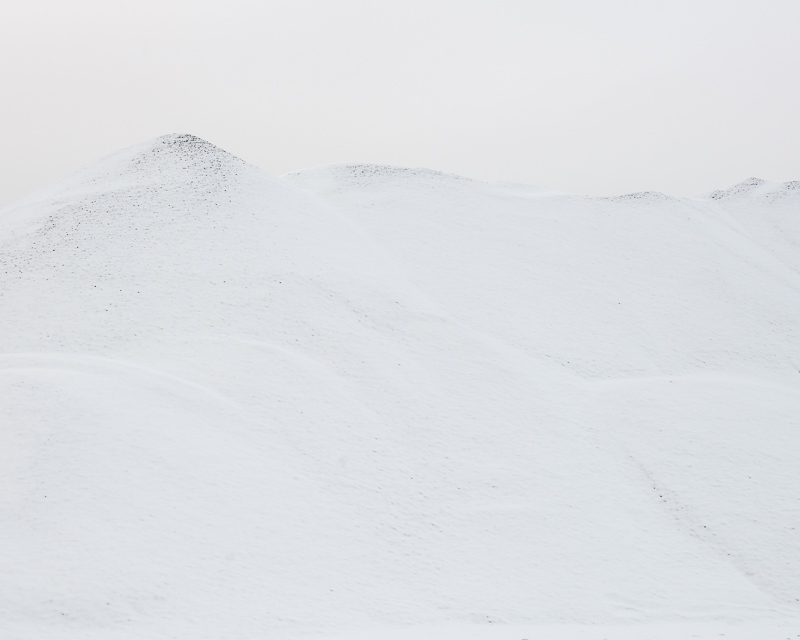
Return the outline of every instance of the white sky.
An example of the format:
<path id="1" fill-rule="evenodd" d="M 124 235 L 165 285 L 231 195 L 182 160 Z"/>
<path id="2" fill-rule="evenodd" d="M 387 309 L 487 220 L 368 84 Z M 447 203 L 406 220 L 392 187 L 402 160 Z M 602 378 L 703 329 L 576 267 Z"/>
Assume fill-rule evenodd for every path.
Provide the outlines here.
<path id="1" fill-rule="evenodd" d="M 41 186 L 84 163 L 128 145 L 169 132 L 188 132 L 203 137 L 275 174 L 329 162 L 359 161 L 428 167 L 483 179 L 523 182 L 579 193 L 609 194 L 652 189 L 680 196 L 710 190 L 754 175 L 773 180 L 800 179 L 800 0 L 613 0 L 535 1 L 405 0 L 393 3 L 361 0 L 220 0 L 111 2 L 96 0 L 5 0 L 0 18 L 1 143 L 0 206 Z"/>

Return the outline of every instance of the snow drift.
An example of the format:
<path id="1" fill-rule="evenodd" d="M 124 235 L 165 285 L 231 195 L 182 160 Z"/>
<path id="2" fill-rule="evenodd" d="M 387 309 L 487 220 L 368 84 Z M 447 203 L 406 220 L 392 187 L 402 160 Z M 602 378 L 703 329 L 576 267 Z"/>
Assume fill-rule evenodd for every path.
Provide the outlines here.
<path id="1" fill-rule="evenodd" d="M 19 638 L 220 638 L 281 637 L 378 625 L 465 623 L 530 624 L 792 619 L 800 614 L 800 467 L 797 463 L 800 407 L 800 190 L 797 183 L 750 181 L 701 197 L 683 200 L 652 193 L 593 199 L 510 184 L 488 184 L 426 170 L 364 165 L 322 167 L 275 178 L 194 136 L 171 135 L 119 152 L 0 212 L 0 623 Z"/>

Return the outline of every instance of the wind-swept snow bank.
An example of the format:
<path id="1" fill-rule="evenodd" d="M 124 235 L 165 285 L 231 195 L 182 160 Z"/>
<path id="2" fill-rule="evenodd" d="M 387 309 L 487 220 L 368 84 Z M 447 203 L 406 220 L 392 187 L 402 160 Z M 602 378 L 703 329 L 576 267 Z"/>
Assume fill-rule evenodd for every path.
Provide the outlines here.
<path id="1" fill-rule="evenodd" d="M 596 200 L 512 185 L 486 184 L 428 171 L 369 166 L 333 166 L 275 178 L 192 136 L 167 136 L 111 156 L 0 213 L 0 563 L 0 620 L 20 638 L 283 637 L 392 626 L 411 634 L 466 623 L 479 634 L 552 623 L 644 623 L 789 619 L 800 614 L 798 464 L 800 271 L 793 255 L 799 196 L 677 199 L 651 194 Z"/>

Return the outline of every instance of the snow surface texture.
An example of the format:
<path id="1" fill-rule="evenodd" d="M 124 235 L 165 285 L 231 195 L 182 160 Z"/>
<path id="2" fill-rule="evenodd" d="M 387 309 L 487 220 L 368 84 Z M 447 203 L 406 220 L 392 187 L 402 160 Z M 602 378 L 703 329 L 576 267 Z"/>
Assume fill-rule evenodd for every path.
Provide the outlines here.
<path id="1" fill-rule="evenodd" d="M 4 638 L 407 638 L 444 639 L 800 637 L 800 433 L 800 187 L 753 180 L 701 197 L 682 200 L 648 192 L 613 198 L 580 197 L 512 184 L 488 184 L 426 170 L 357 165 L 321 167 L 276 178 L 191 135 L 171 135 L 119 152 L 0 212 L 0 635 Z"/>

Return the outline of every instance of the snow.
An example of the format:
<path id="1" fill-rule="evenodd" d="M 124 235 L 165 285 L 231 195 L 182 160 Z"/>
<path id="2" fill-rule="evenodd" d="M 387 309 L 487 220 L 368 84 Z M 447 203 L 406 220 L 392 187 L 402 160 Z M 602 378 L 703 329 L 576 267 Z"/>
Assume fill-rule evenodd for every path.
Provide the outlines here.
<path id="1" fill-rule="evenodd" d="M 7 638 L 481 638 L 781 638 L 800 637 L 800 465 L 796 465 L 800 408 L 800 295 L 800 188 L 752 180 L 708 195 L 680 199 L 652 193 L 596 199 L 506 183 L 489 184 L 423 169 L 337 164 L 275 178 L 196 137 L 172 134 L 119 152 L 0 212 L 0 623 Z"/>

